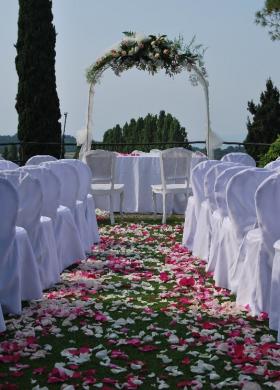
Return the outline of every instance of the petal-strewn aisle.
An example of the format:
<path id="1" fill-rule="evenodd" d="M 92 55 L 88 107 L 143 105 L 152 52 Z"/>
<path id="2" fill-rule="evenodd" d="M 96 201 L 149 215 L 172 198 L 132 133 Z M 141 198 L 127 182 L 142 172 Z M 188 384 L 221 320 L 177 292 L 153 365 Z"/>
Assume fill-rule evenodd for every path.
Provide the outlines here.
<path id="1" fill-rule="evenodd" d="M 0 389 L 113 389 L 177 389 L 225 389 L 251 389 L 280 388 L 280 345 L 275 343 L 275 334 L 269 331 L 265 315 L 257 319 L 250 318 L 247 312 L 236 307 L 228 291 L 215 288 L 210 275 L 206 275 L 204 264 L 201 260 L 194 258 L 181 245 L 182 225 L 165 226 L 150 224 L 124 224 L 101 227 L 101 244 L 93 250 L 92 256 L 85 262 L 63 274 L 61 284 L 45 294 L 44 299 L 26 307 L 21 318 L 7 320 L 8 332 L 0 337 Z"/>

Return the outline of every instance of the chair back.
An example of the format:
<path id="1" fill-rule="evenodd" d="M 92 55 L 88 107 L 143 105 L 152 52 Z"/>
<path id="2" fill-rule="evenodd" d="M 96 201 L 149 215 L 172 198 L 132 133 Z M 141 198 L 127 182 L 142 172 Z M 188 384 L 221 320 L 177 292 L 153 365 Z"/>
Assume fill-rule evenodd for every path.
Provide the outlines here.
<path id="1" fill-rule="evenodd" d="M 167 184 L 186 184 L 189 188 L 190 184 L 190 174 L 192 153 L 191 151 L 183 148 L 170 148 L 160 152 L 160 161 L 161 175 L 161 179 L 163 190 L 165 190 Z"/>
<path id="2" fill-rule="evenodd" d="M 92 184 L 111 184 L 111 190 L 114 186 L 115 176 L 115 166 L 116 158 L 117 154 L 114 152 L 102 150 L 93 150 L 86 153 L 85 156 L 86 162 L 90 169 L 92 174 Z"/>
<path id="3" fill-rule="evenodd" d="M 280 214 L 280 174 L 273 174 L 261 183 L 256 192 L 255 198 L 256 206 L 256 210 L 258 223 L 258 227 L 261 229 L 263 242 L 268 251 L 273 255 L 274 251 L 273 245 L 276 241 L 280 239 L 280 218 L 278 217 Z"/>
<path id="4" fill-rule="evenodd" d="M 15 229 L 17 216 L 18 212 L 19 200 L 17 192 L 13 185 L 9 181 L 3 177 L 0 177 L 0 210 L 1 214 L 0 223 L 0 259 L 3 259 L 15 236 Z"/>
<path id="5" fill-rule="evenodd" d="M 42 201 L 43 197 L 40 182 L 36 179 L 32 178 L 29 174 L 20 170 L 15 171 L 1 171 L 0 176 L 6 179 L 14 186 L 17 191 L 19 200 L 19 205 L 17 219 L 16 224 L 26 229 L 28 233 L 33 232 L 37 228 L 40 221 L 41 212 L 42 206 Z"/>
<path id="6" fill-rule="evenodd" d="M 274 172 L 260 168 L 248 168 L 238 173 L 231 178 L 228 184 L 226 192 L 226 198 L 228 210 L 228 214 L 234 227 L 234 229 L 238 238 L 242 238 L 247 232 L 255 226 L 257 220 L 255 202 L 255 194 L 258 187 L 266 178 L 274 174 Z"/>
<path id="7" fill-rule="evenodd" d="M 272 170 L 279 170 L 280 168 L 280 160 L 278 159 L 274 161 L 269 162 L 271 163 L 266 164 L 264 168 Z"/>
<path id="8" fill-rule="evenodd" d="M 212 212 L 217 208 L 216 203 L 214 189 L 217 177 L 218 177 L 220 173 L 233 166 L 237 164 L 229 162 L 222 162 L 222 163 L 215 165 L 209 169 L 204 178 L 204 190 L 205 198 L 208 199 L 210 207 Z"/>
<path id="9" fill-rule="evenodd" d="M 49 217 L 54 220 L 56 218 L 57 210 L 59 205 L 61 188 L 61 183 L 57 177 L 49 168 L 42 166 L 35 165 L 33 166 L 24 166 L 20 168 L 20 170 L 27 173 L 32 177 L 36 179 L 40 182 L 42 190 L 42 206 L 41 215 Z"/>
<path id="10" fill-rule="evenodd" d="M 203 161 L 206 161 L 208 159 L 206 155 L 200 152 L 195 152 L 193 153 L 192 153 L 191 170 L 198 164 Z"/>
<path id="11" fill-rule="evenodd" d="M 90 169 L 88 165 L 80 160 L 76 159 L 64 159 L 59 161 L 69 164 L 75 168 L 78 175 L 79 182 L 78 195 L 78 200 L 84 201 L 89 193 L 90 193 L 90 186 L 92 178 L 92 174 Z"/>
<path id="12" fill-rule="evenodd" d="M 0 160 L 0 170 L 14 170 L 18 168 L 20 167 L 15 163 L 11 161 L 5 160 Z"/>
<path id="13" fill-rule="evenodd" d="M 228 215 L 227 208 L 226 195 L 226 191 L 227 185 L 230 179 L 236 174 L 248 168 L 247 166 L 242 166 L 238 164 L 237 166 L 233 166 L 229 168 L 227 168 L 218 175 L 214 186 L 214 193 L 216 205 L 216 208 L 220 210 L 219 211 L 223 217 L 227 216 Z"/>
<path id="14" fill-rule="evenodd" d="M 69 164 L 59 161 L 53 161 L 40 163 L 48 168 L 55 174 L 59 181 L 61 190 L 60 193 L 60 205 L 66 206 L 72 211 L 76 205 L 76 202 L 78 198 L 79 182 L 79 178 L 77 172 L 75 168 Z"/>
<path id="15" fill-rule="evenodd" d="M 30 157 L 27 161 L 25 165 L 38 165 L 42 163 L 43 162 L 53 161 L 57 161 L 57 158 L 54 157 L 50 155 L 37 155 Z"/>
<path id="16" fill-rule="evenodd" d="M 162 152 L 161 151 L 160 149 L 151 149 L 149 153 L 150 154 L 154 155 L 158 155 Z"/>
<path id="17" fill-rule="evenodd" d="M 198 218 L 201 204 L 205 199 L 204 186 L 204 178 L 209 169 L 214 166 L 220 164 L 221 162 L 217 160 L 207 160 L 199 163 L 195 166 L 191 173 L 191 177 L 192 189 L 194 197 L 195 207 L 195 212 L 196 218 Z"/>
<path id="18" fill-rule="evenodd" d="M 233 162 L 240 163 L 240 164 L 254 167 L 256 166 L 256 162 L 255 161 L 249 154 L 240 152 L 233 152 L 227 154 L 222 157 L 221 161 L 228 162 Z"/>

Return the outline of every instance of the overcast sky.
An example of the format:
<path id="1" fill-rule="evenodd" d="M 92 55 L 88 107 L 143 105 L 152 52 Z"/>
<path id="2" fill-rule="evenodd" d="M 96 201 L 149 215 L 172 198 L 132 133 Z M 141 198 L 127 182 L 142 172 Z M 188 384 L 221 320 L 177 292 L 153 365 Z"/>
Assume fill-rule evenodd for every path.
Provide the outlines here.
<path id="1" fill-rule="evenodd" d="M 210 87 L 210 110 L 212 129 L 219 134 L 224 141 L 242 141 L 246 135 L 247 102 L 252 99 L 257 102 L 269 76 L 280 89 L 280 43 L 271 41 L 266 30 L 254 24 L 254 13 L 263 7 L 264 0 L 135 0 L 53 0 L 54 23 L 57 31 L 56 64 L 57 87 L 60 100 L 61 113 L 69 112 L 66 133 L 75 135 L 77 131 L 85 126 L 88 90 L 84 72 L 104 51 L 122 38 L 122 31 L 130 30 L 147 34 L 167 34 L 170 39 L 183 35 L 186 44 L 196 35 L 196 42 L 206 46 L 205 61 Z M 110 71 L 104 73 L 101 83 L 96 89 L 93 118 L 94 126 L 94 139 L 102 139 L 104 131 L 118 123 L 122 125 L 131 119 L 151 113 L 156 114 L 162 109 L 178 118 L 188 132 L 189 140 L 203 140 L 205 136 L 205 109 L 203 93 L 201 87 L 192 87 L 185 72 L 171 79 L 162 72 L 155 76 L 136 70 L 130 70 L 117 77 Z M 18 0 L 0 0 L 1 7 L 0 20 L 0 56 L 1 60 L 0 83 L 0 134 L 14 134 L 17 129 L 17 114 L 14 108 L 18 80 L 14 64 L 16 51 L 13 45 L 17 39 Z"/>

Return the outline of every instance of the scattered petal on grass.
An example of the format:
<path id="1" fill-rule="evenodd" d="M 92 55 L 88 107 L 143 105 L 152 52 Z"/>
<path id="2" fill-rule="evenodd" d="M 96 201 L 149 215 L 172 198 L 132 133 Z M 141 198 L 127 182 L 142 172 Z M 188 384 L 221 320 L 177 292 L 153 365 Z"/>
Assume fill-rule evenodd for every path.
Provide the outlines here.
<path id="1" fill-rule="evenodd" d="M 79 262 L 61 275 L 61 283 L 45 293 L 43 299 L 25 306 L 21 317 L 6 317 L 7 332 L 0 335 L 0 389 L 25 389 L 45 390 L 55 388 L 66 390 L 99 388 L 103 390 L 118 389 L 222 389 L 226 388 L 251 390 L 268 389 L 280 389 L 280 345 L 276 343 L 275 333 L 269 331 L 266 312 L 254 319 L 250 314 L 249 307 L 243 308 L 235 305 L 234 298 L 229 291 L 214 286 L 211 274 L 205 271 L 205 262 L 191 255 L 187 248 L 181 247 L 182 225 L 131 224 L 106 225 L 101 228 L 101 243 L 92 248 L 92 253 L 86 261 Z"/>

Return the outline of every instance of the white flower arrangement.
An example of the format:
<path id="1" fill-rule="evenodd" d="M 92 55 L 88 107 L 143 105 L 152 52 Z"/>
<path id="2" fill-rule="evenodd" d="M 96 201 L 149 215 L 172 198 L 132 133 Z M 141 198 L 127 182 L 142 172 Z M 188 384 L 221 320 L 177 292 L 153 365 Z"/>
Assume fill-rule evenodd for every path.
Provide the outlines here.
<path id="1" fill-rule="evenodd" d="M 173 76 L 185 69 L 191 71 L 193 65 L 199 68 L 201 73 L 206 77 L 206 71 L 203 62 L 203 58 L 204 50 L 201 50 L 201 45 L 194 46 L 194 38 L 188 46 L 184 45 L 182 37 L 171 41 L 164 35 L 157 36 L 153 35 L 146 36 L 142 34 L 131 32 L 124 32 L 125 36 L 123 40 L 115 45 L 95 62 L 87 71 L 87 79 L 90 84 L 95 84 L 99 79 L 106 68 L 111 68 L 117 76 L 124 71 L 129 69 L 135 67 L 141 70 L 146 70 L 152 74 L 157 73 L 160 69 L 164 69 L 169 76 Z"/>

